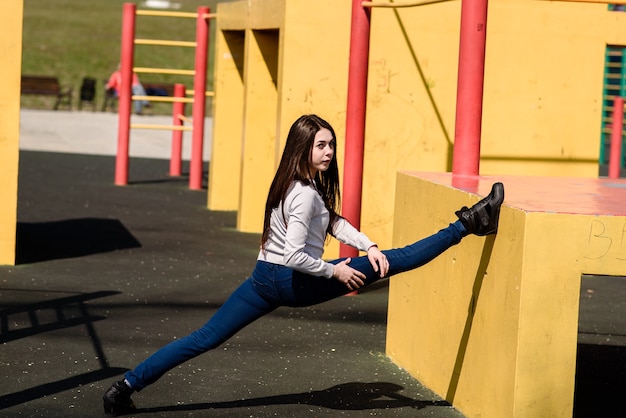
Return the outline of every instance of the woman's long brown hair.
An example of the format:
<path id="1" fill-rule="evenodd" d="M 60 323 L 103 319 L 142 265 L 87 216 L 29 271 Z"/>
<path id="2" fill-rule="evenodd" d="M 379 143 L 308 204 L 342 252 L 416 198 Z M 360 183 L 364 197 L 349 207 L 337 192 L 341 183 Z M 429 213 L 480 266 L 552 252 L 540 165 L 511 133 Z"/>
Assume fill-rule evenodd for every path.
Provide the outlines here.
<path id="1" fill-rule="evenodd" d="M 337 217 L 337 211 L 340 201 L 339 179 L 337 161 L 336 135 L 331 125 L 323 119 L 316 115 L 303 115 L 293 123 L 288 134 L 282 157 L 269 191 L 265 207 L 264 223 L 261 241 L 261 248 L 265 246 L 270 234 L 270 216 L 273 209 L 277 207 L 284 199 L 290 186 L 293 181 L 300 181 L 306 184 L 311 184 L 311 174 L 309 168 L 309 160 L 315 136 L 319 130 L 324 128 L 330 131 L 335 142 L 335 150 L 334 155 L 327 170 L 316 174 L 314 182 L 330 215 L 330 219 L 327 232 L 330 232 Z"/>

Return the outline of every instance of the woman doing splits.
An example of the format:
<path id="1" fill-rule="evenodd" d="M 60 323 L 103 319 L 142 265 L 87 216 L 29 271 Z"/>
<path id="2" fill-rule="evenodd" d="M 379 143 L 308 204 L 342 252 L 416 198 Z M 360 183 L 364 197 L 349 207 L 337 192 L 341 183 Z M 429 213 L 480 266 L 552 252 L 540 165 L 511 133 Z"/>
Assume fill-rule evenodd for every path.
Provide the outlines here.
<path id="1" fill-rule="evenodd" d="M 185 337 L 165 345 L 112 385 L 103 396 L 105 414 L 113 416 L 132 412 L 135 408 L 130 395 L 155 382 L 168 371 L 184 362 L 219 346 L 244 327 L 281 306 L 303 307 L 321 303 L 341 296 L 371 284 L 380 279 L 417 268 L 429 262 L 469 234 L 485 236 L 497 232 L 500 208 L 504 198 L 504 186 L 495 182 L 489 195 L 470 208 L 464 207 L 455 213 L 458 219 L 436 233 L 404 247 L 381 251 L 375 243 L 338 214 L 340 194 L 337 160 L 337 143 L 334 130 L 328 122 L 315 115 L 304 115 L 297 119 L 290 128 L 281 160 L 267 196 L 261 244 L 256 265 L 250 277 L 240 285 L 205 325 Z M 365 256 L 325 261 L 322 257 L 325 241 L 328 235 L 365 253 Z"/>

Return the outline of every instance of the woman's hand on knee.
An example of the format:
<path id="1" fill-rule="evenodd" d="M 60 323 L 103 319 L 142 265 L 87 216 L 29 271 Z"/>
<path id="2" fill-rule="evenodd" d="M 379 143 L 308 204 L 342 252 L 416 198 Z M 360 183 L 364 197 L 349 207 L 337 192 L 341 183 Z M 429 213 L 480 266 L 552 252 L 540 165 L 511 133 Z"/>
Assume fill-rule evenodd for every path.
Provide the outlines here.
<path id="1" fill-rule="evenodd" d="M 346 286 L 350 291 L 355 290 L 361 287 L 365 284 L 363 280 L 366 278 L 365 274 L 348 266 L 352 258 L 347 258 L 334 266 L 333 277 Z"/>
<path id="2" fill-rule="evenodd" d="M 380 251 L 376 245 L 372 245 L 367 251 L 367 255 L 370 262 L 374 270 L 374 271 L 378 272 L 381 278 L 387 276 L 389 269 L 389 263 L 387 257 Z"/>

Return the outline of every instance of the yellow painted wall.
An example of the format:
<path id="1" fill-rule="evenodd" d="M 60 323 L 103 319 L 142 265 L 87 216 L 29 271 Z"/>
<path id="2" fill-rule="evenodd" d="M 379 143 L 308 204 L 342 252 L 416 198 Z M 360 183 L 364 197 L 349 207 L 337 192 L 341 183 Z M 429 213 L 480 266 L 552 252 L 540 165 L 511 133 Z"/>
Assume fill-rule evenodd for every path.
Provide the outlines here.
<path id="1" fill-rule="evenodd" d="M 485 105 L 481 171 L 487 174 L 496 172 L 511 174 L 597 177 L 605 52 L 608 37 L 607 20 L 617 14 L 609 11 L 606 4 L 586 4 L 567 2 L 504 2 L 497 2 L 489 19 L 488 47 L 485 90 Z M 622 25 L 626 23 L 626 16 L 621 16 Z M 521 21 L 534 22 L 530 27 Z M 622 36 L 621 42 L 626 44 L 626 36 Z"/>
<path id="2" fill-rule="evenodd" d="M 609 12 L 606 4 L 517 0 L 493 0 L 489 2 L 480 174 L 512 174 L 598 177 L 598 165 L 605 48 L 607 44 L 626 44 L 626 13 Z M 384 248 L 391 245 L 395 175 L 398 170 L 450 171 L 456 108 L 457 69 L 461 1 L 451 1 L 418 7 L 397 9 L 375 8 L 372 13 L 361 229 Z M 290 0 L 254 0 L 220 4 L 218 8 L 217 28 L 236 31 L 237 45 L 234 49 L 240 51 L 249 30 L 278 29 L 278 63 L 275 98 L 265 104 L 276 108 L 274 142 L 266 141 L 277 163 L 289 126 L 302 113 L 316 113 L 330 121 L 338 133 L 340 170 L 343 166 L 350 17 L 350 2 Z M 242 150 L 250 139 L 241 129 L 250 129 L 251 116 L 244 116 L 248 105 L 243 98 L 245 89 L 254 89 L 236 68 L 223 43 L 219 41 L 216 59 L 216 88 L 212 160 L 209 190 L 209 209 L 243 211 L 241 229 L 250 232 L 260 232 L 258 208 L 262 208 L 269 179 L 259 173 L 251 182 L 240 183 Z M 242 205 L 240 190 L 255 189 L 254 196 Z"/>
<path id="3" fill-rule="evenodd" d="M 609 12 L 606 4 L 517 0 L 490 0 L 488 14 L 480 173 L 597 177 L 599 156 L 605 48 L 607 44 L 626 44 L 626 13 Z M 374 9 L 372 16 L 364 186 L 364 201 L 361 226 L 375 241 L 389 245 L 393 223 L 393 185 L 397 170 L 451 171 L 451 147 L 454 141 L 457 70 L 461 1 L 452 1 L 420 7 L 396 9 Z"/>
<path id="4" fill-rule="evenodd" d="M 327 0 L 313 2 L 301 0 L 265 0 L 222 3 L 217 8 L 217 37 L 215 83 L 213 143 L 208 192 L 208 208 L 214 210 L 238 210 L 237 228 L 244 232 L 261 232 L 265 199 L 282 151 L 290 125 L 302 114 L 315 113 L 328 120 L 336 130 L 339 143 L 339 165 L 343 163 L 342 149 L 345 129 L 345 111 L 349 42 L 350 3 Z M 328 253 L 338 252 L 338 247 L 335 242 L 329 247 Z"/>
<path id="5" fill-rule="evenodd" d="M 22 32 L 23 0 L 6 0 L 0 3 L 0 38 L 1 42 L 0 55 L 2 64 L 0 68 L 0 79 L 2 84 L 0 90 L 0 203 L 0 256 L 0 264 L 15 265 L 15 257 L 17 212 L 18 167 L 19 157 L 20 85 L 22 46 Z"/>
<path id="6" fill-rule="evenodd" d="M 498 235 L 488 237 L 469 236 L 429 264 L 390 279 L 387 339 L 387 353 L 391 359 L 460 410 L 468 417 L 571 417 L 573 406 L 580 283 L 582 274 L 624 275 L 624 244 L 620 239 L 626 220 L 626 211 L 619 214 L 603 211 L 602 200 L 589 193 L 586 199 L 578 200 L 576 194 L 561 200 L 551 200 L 550 190 L 567 187 L 567 183 L 551 183 L 550 178 L 538 177 L 535 183 L 527 176 L 503 178 L 506 190 Z M 394 246 L 401 246 L 433 233 L 454 219 L 454 210 L 476 202 L 478 197 L 426 174 L 403 173 L 398 174 L 394 227 Z M 598 204 L 598 214 L 573 214 L 550 210 L 569 202 L 572 212 Z M 482 195 L 486 194 L 493 178 L 481 179 Z M 529 209 L 537 202 L 544 204 L 545 210 Z M 572 179 L 570 184 L 584 183 L 585 179 Z M 614 185 L 607 193 L 613 194 Z"/>
<path id="7" fill-rule="evenodd" d="M 334 0 L 326 0 L 318 2 L 286 0 L 284 31 L 283 31 L 279 77 L 277 153 L 276 164 L 278 164 L 289 129 L 294 121 L 303 114 L 314 113 L 327 120 L 334 127 L 338 144 L 337 153 L 339 172 L 342 173 L 345 153 L 345 133 L 348 68 L 350 26 L 345 23 L 350 21 L 351 9 L 350 2 L 338 2 Z M 339 246 L 337 240 L 329 240 L 324 255 L 329 258 L 339 257 Z"/>

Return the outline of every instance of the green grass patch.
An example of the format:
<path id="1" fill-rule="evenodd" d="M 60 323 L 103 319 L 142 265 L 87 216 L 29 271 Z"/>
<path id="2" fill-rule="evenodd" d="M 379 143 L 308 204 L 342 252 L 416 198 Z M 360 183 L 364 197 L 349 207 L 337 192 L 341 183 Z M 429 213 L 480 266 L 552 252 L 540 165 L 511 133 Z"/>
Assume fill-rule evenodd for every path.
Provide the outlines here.
<path id="1" fill-rule="evenodd" d="M 120 62 L 121 30 L 123 5 L 129 1 L 117 0 L 24 0 L 22 74 L 57 76 L 64 87 L 73 87 L 73 108 L 78 109 L 79 88 L 83 77 L 97 78 L 96 102 L 98 111 L 102 106 L 104 97 L 103 85 Z M 196 21 L 191 18 L 136 16 L 136 38 L 167 40 L 195 41 Z M 134 67 L 194 69 L 194 48 L 160 46 L 135 45 Z M 138 74 L 143 82 L 183 83 L 190 90 L 193 84 L 193 77 L 189 76 L 150 74 Z M 172 3 L 180 4 L 180 8 L 172 11 L 196 12 L 198 6 L 209 6 L 213 12 L 218 0 L 173 0 Z M 51 109 L 54 102 L 52 97 L 22 96 L 21 106 L 27 108 Z M 210 25 L 208 90 L 212 90 L 214 22 Z M 171 114 L 171 104 L 155 103 L 151 112 L 159 114 Z M 135 1 L 138 10 L 146 9 L 143 1 Z M 210 111 L 211 99 L 207 99 L 207 112 Z"/>

